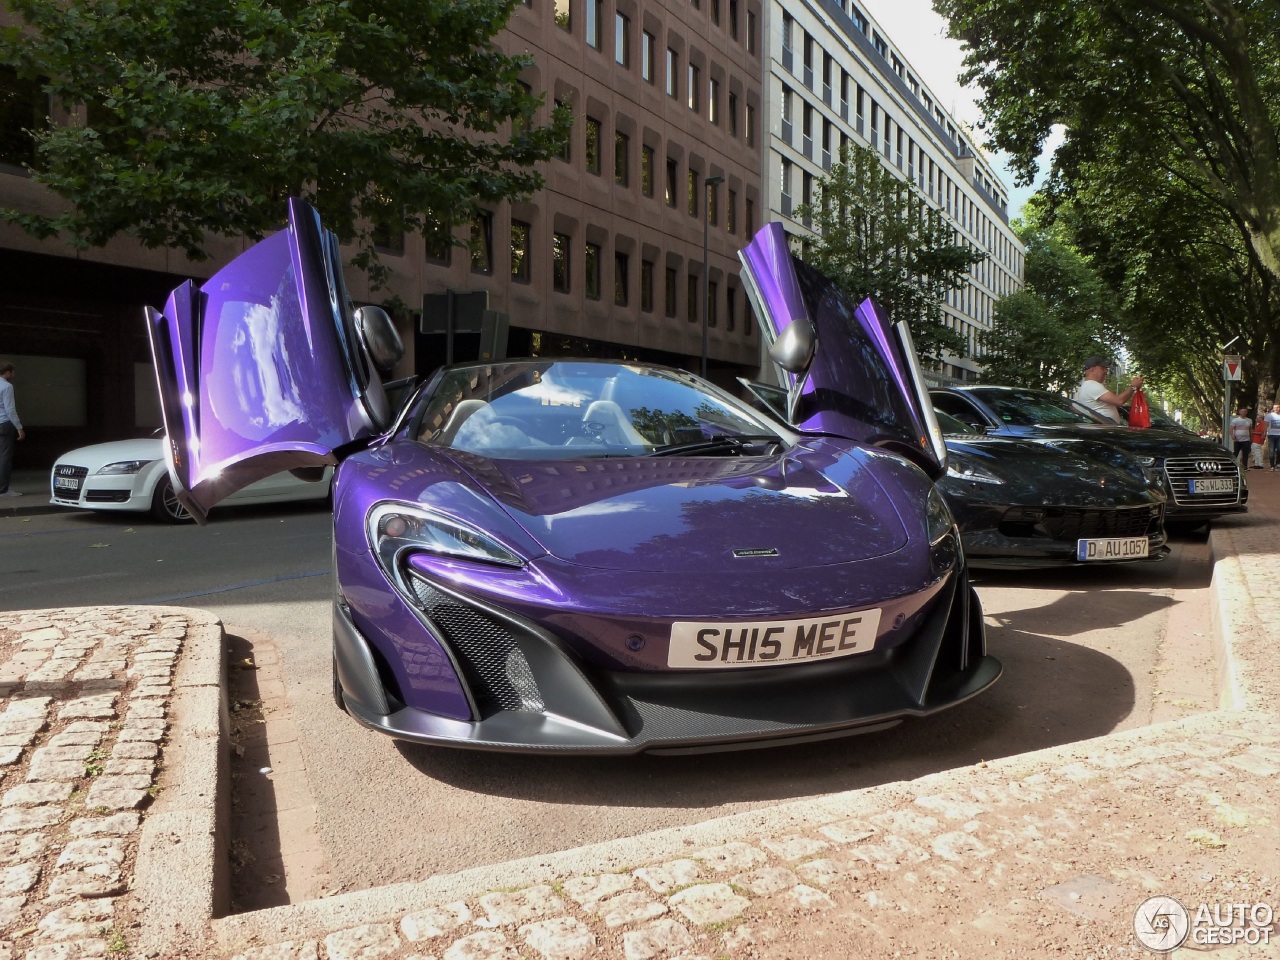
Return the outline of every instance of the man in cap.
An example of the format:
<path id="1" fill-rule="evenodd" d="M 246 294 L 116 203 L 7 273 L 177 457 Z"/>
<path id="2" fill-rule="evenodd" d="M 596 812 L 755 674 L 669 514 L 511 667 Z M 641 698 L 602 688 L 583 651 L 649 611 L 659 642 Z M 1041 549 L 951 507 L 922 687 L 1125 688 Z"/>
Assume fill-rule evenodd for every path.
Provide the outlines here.
<path id="1" fill-rule="evenodd" d="M 1128 404 L 1136 391 L 1142 387 L 1144 380 L 1142 376 L 1134 376 L 1129 387 L 1117 394 L 1107 389 L 1104 382 L 1111 363 L 1105 356 L 1094 355 L 1087 358 L 1084 363 L 1084 377 L 1074 396 L 1075 400 L 1118 424 L 1127 424 L 1127 420 L 1120 414 L 1119 407 Z"/>

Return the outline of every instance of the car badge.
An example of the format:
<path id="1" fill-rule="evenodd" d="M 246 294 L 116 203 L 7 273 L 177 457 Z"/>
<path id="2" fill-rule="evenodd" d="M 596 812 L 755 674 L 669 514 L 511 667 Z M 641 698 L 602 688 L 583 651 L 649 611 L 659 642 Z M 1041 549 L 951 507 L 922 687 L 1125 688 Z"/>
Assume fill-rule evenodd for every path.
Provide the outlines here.
<path id="1" fill-rule="evenodd" d="M 1196 465 L 1199 472 L 1217 472 L 1221 471 L 1222 467 L 1220 463 L 1216 461 L 1199 461 Z"/>
<path id="2" fill-rule="evenodd" d="M 773 557 L 779 556 L 779 551 L 775 548 L 749 548 L 745 549 L 733 549 L 733 556 L 736 558 Z"/>

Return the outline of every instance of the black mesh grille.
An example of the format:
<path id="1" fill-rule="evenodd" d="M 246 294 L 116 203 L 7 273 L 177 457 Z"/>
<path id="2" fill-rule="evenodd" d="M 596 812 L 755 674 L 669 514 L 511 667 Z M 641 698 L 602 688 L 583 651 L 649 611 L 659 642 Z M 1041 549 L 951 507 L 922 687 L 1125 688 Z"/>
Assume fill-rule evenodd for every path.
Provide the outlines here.
<path id="1" fill-rule="evenodd" d="M 1170 459 L 1165 460 L 1165 469 L 1175 504 L 1188 506 L 1217 505 L 1233 505 L 1239 502 L 1240 488 L 1239 472 L 1236 463 L 1228 456 L 1211 454 L 1203 457 Z M 1207 490 L 1212 486 L 1227 487 L 1220 490 Z M 1193 483 L 1196 487 L 1193 493 Z"/>
<path id="2" fill-rule="evenodd" d="M 1145 536 L 1158 531 L 1160 518 L 1163 508 L 1160 504 L 1139 507 L 1107 509 L 1066 508 L 1049 512 L 1044 522 L 1047 531 L 1054 540 L 1073 540 L 1084 538 Z"/>
<path id="3" fill-rule="evenodd" d="M 511 630 L 502 622 L 443 593 L 418 577 L 410 575 L 408 580 L 426 614 L 439 629 L 461 662 L 478 704 L 486 715 L 498 710 L 541 713 L 544 702 L 533 673 Z"/>

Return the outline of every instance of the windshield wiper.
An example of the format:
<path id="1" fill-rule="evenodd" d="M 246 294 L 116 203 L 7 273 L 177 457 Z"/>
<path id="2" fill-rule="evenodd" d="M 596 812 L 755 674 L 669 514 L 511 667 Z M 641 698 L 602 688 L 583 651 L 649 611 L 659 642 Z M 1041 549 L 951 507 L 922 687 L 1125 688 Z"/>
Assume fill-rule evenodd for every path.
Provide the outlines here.
<path id="1" fill-rule="evenodd" d="M 778 436 L 770 434 L 747 435 L 731 434 L 716 434 L 696 441 L 671 444 L 657 448 L 649 456 L 665 456 L 720 452 L 733 453 L 743 453 L 758 443 L 778 443 L 782 441 Z"/>

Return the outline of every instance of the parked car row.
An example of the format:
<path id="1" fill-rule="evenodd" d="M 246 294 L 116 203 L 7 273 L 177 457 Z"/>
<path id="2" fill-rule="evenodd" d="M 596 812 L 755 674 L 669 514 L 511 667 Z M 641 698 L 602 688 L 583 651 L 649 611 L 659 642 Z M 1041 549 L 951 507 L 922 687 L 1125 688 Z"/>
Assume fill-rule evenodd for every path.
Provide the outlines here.
<path id="1" fill-rule="evenodd" d="M 1034 414 L 974 405 L 981 422 L 936 413 L 954 392 L 929 392 L 905 322 L 892 323 L 874 302 L 850 303 L 837 286 L 792 255 L 780 224 L 764 227 L 742 253 L 743 281 L 782 381 L 758 408 L 684 371 L 639 362 L 548 358 L 463 364 L 441 368 L 396 405 L 383 382 L 403 349 L 385 312 L 349 303 L 336 241 L 309 206 L 291 200 L 287 229 L 255 245 L 202 285 L 184 284 L 147 317 L 164 418 L 168 480 L 176 500 L 201 524 L 219 503 L 282 471 L 333 467 L 335 590 L 331 655 L 335 703 L 363 726 L 412 742 L 508 751 L 590 753 L 689 752 L 821 739 L 875 729 L 949 708 L 986 690 L 1003 670 L 987 649 L 981 605 L 967 573 L 973 561 L 1089 564 L 1156 559 L 1166 552 L 1163 519 L 1173 496 L 1188 509 L 1243 509 L 1245 493 L 1237 475 L 1232 503 L 1208 479 L 1231 479 L 1197 449 L 1191 475 L 1178 474 L 1181 453 L 1122 442 L 1083 423 L 1060 431 L 1051 410 Z"/>

